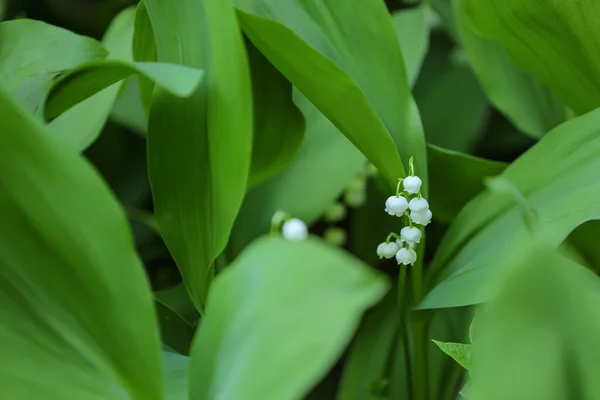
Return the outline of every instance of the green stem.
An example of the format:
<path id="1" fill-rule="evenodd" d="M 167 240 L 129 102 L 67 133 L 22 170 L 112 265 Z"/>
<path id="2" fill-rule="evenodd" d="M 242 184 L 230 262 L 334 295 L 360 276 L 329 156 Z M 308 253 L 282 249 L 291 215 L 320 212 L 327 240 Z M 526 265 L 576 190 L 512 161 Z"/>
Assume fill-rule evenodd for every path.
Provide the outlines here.
<path id="1" fill-rule="evenodd" d="M 401 240 L 401 237 L 397 234 L 393 232 L 392 232 L 387 236 L 386 241 L 386 243 L 389 243 L 392 237 L 397 238 L 395 239 Z"/>
<path id="2" fill-rule="evenodd" d="M 400 268 L 400 272 L 398 280 L 398 299 L 399 321 L 399 333 L 402 347 L 404 348 L 404 361 L 409 385 L 412 386 L 411 377 L 412 376 L 410 359 L 410 349 L 408 337 L 407 325 L 406 321 L 407 315 L 406 292 L 407 266 L 401 264 Z M 408 393 L 412 393 L 412 387 L 408 387 Z"/>
<path id="3" fill-rule="evenodd" d="M 399 178 L 398 181 L 396 191 L 396 197 L 399 197 L 401 190 L 400 192 L 400 187 L 403 181 L 403 178 Z"/>
<path id="4" fill-rule="evenodd" d="M 427 346 L 426 335 L 426 325 L 424 320 L 421 318 L 413 322 L 414 363 L 413 367 L 414 400 L 427 400 L 427 376 L 426 353 Z M 419 260 L 412 269 L 411 281 L 412 285 L 413 301 L 414 306 L 417 306 L 423 298 L 423 263 L 422 259 L 423 253 L 421 250 Z"/>

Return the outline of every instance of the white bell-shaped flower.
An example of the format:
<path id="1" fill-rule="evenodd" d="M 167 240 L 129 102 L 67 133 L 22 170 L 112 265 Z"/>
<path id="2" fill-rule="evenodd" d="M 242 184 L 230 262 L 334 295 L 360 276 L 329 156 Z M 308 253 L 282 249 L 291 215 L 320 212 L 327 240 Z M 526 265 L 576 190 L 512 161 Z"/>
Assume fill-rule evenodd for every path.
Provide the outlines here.
<path id="1" fill-rule="evenodd" d="M 409 204 L 405 197 L 401 196 L 390 196 L 385 203 L 385 211 L 390 215 L 394 215 L 399 217 L 403 215 L 408 208 Z"/>
<path id="2" fill-rule="evenodd" d="M 399 246 L 394 242 L 384 242 L 380 244 L 379 244 L 377 248 L 377 254 L 381 260 L 381 258 L 384 258 L 389 259 L 393 258 L 396 254 L 398 250 Z"/>
<path id="3" fill-rule="evenodd" d="M 308 229 L 305 223 L 301 220 L 296 218 L 292 218 L 284 222 L 282 229 L 282 233 L 284 237 L 288 240 L 293 241 L 300 241 L 305 240 L 308 236 Z"/>
<path id="4" fill-rule="evenodd" d="M 424 212 L 428 210 L 429 209 L 429 205 L 426 199 L 422 198 L 413 198 L 409 203 L 408 205 L 411 211 L 418 212 Z"/>
<path id="5" fill-rule="evenodd" d="M 422 180 L 417 176 L 407 176 L 403 181 L 403 185 L 407 193 L 412 194 L 418 194 L 422 185 Z"/>
<path id="6" fill-rule="evenodd" d="M 413 222 L 413 223 L 425 226 L 429 224 L 430 223 L 432 218 L 432 214 L 431 210 L 428 210 L 424 212 L 417 212 L 413 211 L 410 213 L 410 217 Z"/>
<path id="7" fill-rule="evenodd" d="M 399 266 L 401 264 L 406 265 L 411 265 L 415 263 L 417 258 L 417 254 L 416 253 L 413 249 L 402 248 L 401 247 L 396 254 L 396 259 L 398 263 Z"/>
<path id="8" fill-rule="evenodd" d="M 411 227 L 407 226 L 407 227 L 402 228 L 400 232 L 400 235 L 403 241 L 410 244 L 420 243 L 421 237 L 422 237 L 422 233 L 420 229 L 416 227 Z"/>

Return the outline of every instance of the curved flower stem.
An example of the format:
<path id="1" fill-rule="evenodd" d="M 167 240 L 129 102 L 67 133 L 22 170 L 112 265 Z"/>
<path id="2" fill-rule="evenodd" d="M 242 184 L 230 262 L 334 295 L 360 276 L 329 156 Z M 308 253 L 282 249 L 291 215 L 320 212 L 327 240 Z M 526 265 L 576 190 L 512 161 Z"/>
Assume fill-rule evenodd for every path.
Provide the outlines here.
<path id="1" fill-rule="evenodd" d="M 404 179 L 403 178 L 399 178 L 398 181 L 396 191 L 396 197 L 399 197 L 401 191 L 400 188 L 402 183 Z"/>
<path id="2" fill-rule="evenodd" d="M 392 237 L 397 239 L 400 240 L 401 240 L 401 237 L 397 234 L 393 232 L 392 232 L 387 236 L 386 241 L 386 243 L 389 243 Z"/>

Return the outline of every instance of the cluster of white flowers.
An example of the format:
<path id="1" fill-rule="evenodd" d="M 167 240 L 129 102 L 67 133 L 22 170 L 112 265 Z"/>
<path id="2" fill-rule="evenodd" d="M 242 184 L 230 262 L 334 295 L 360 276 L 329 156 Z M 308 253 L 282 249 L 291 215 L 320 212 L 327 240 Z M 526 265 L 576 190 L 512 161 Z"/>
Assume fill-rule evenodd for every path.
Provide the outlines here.
<path id="1" fill-rule="evenodd" d="M 432 213 L 429 207 L 427 200 L 421 196 L 420 190 L 422 185 L 422 181 L 419 177 L 414 175 L 414 170 L 412 157 L 409 163 L 410 169 L 410 175 L 403 179 L 399 180 L 395 196 L 390 196 L 385 203 L 385 211 L 390 215 L 404 218 L 409 225 L 402 228 L 399 235 L 395 233 L 390 233 L 385 241 L 377 246 L 377 253 L 380 258 L 392 259 L 395 255 L 398 264 L 411 265 L 416 262 L 417 255 L 414 249 L 416 244 L 420 243 L 422 236 L 422 230 L 415 225 L 425 226 L 429 224 L 432 218 Z M 396 241 L 390 241 L 395 237 Z M 401 190 L 401 184 L 404 190 Z"/>

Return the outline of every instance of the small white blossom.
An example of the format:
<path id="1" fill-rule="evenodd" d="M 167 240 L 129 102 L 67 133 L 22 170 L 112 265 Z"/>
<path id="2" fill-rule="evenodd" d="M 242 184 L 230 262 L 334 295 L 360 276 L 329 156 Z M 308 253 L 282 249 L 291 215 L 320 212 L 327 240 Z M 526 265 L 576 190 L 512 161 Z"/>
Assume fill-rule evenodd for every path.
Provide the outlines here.
<path id="1" fill-rule="evenodd" d="M 300 241 L 305 240 L 308 236 L 308 230 L 306 224 L 298 218 L 293 218 L 288 220 L 283 224 L 282 231 L 283 236 L 288 240 L 293 241 Z"/>
<path id="2" fill-rule="evenodd" d="M 407 176 L 403 181 L 403 185 L 407 193 L 412 194 L 418 194 L 422 185 L 422 180 L 417 176 Z"/>
<path id="3" fill-rule="evenodd" d="M 411 211 L 418 212 L 424 212 L 428 210 L 429 209 L 429 205 L 426 199 L 422 198 L 413 198 L 409 203 L 408 205 Z"/>
<path id="4" fill-rule="evenodd" d="M 409 206 L 409 204 L 405 197 L 401 196 L 395 197 L 397 196 L 390 196 L 385 203 L 385 211 L 390 215 L 394 215 L 399 217 L 403 215 Z"/>
<path id="5" fill-rule="evenodd" d="M 398 249 L 402 248 L 404 245 L 406 243 L 410 249 L 414 249 L 415 245 L 415 243 L 409 242 L 405 242 L 401 239 L 397 239 L 396 242 Z"/>
<path id="6" fill-rule="evenodd" d="M 381 258 L 383 258 L 390 259 L 394 257 L 397 252 L 399 247 L 398 246 L 395 242 L 384 242 L 380 244 L 379 244 L 377 248 L 377 254 L 381 260 Z"/>
<path id="7" fill-rule="evenodd" d="M 407 227 L 409 226 L 402 228 L 400 232 L 400 235 L 403 241 L 410 244 L 420 243 L 421 237 L 422 237 L 422 233 L 420 229 L 416 227 Z"/>
<path id="8" fill-rule="evenodd" d="M 419 224 L 425 226 L 429 224 L 432 218 L 432 211 L 428 210 L 424 212 L 417 212 L 413 211 L 410 213 L 410 217 L 413 222 L 414 223 Z"/>
<path id="9" fill-rule="evenodd" d="M 399 265 L 401 264 L 406 265 L 413 264 L 416 262 L 417 256 L 416 252 L 412 249 L 400 248 L 396 254 L 396 259 Z"/>

